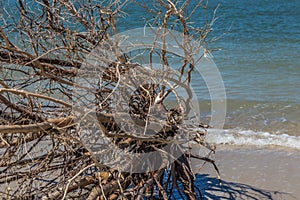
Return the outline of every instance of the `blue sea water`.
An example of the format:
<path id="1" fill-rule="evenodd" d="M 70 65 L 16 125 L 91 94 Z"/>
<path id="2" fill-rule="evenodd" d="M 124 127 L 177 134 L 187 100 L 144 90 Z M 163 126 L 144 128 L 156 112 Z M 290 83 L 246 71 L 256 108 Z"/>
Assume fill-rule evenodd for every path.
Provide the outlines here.
<path id="1" fill-rule="evenodd" d="M 217 13 L 221 16 L 215 25 L 215 34 L 219 35 L 227 31 L 226 35 L 216 42 L 212 43 L 212 47 L 217 48 L 221 48 L 223 50 L 214 52 L 214 59 L 222 75 L 226 89 L 228 107 L 228 122 L 235 127 L 239 127 L 257 131 L 266 131 L 274 133 L 286 133 L 294 135 L 300 135 L 300 42 L 300 1 L 294 0 L 287 1 L 281 0 L 277 0 L 269 1 L 265 0 L 253 1 L 245 1 L 225 0 L 223 1 L 211 1 L 211 3 L 220 5 Z"/>
<path id="2" fill-rule="evenodd" d="M 281 0 L 268 1 L 264 0 L 254 1 L 240 1 L 229 0 L 225 1 L 219 1 L 220 6 L 218 12 L 221 17 L 219 21 L 215 25 L 216 33 L 220 34 L 230 27 L 227 35 L 211 45 L 222 48 L 224 50 L 215 53 L 214 59 L 223 75 L 227 91 L 227 95 L 229 99 L 245 99 L 261 101 L 284 102 L 291 102 L 300 103 L 300 6 L 300 2 L 296 0 L 287 1 Z"/>
<path id="3" fill-rule="evenodd" d="M 220 0 L 222 1 L 210 1 L 212 8 L 219 4 L 217 14 L 221 18 L 215 23 L 213 35 L 220 35 L 226 33 L 222 38 L 210 45 L 214 48 L 221 48 L 222 50 L 213 53 L 215 61 L 222 75 L 226 89 L 228 109 L 227 114 L 227 124 L 231 128 L 237 128 L 246 131 L 252 131 L 256 132 L 263 131 L 276 134 L 281 134 L 300 135 L 300 1 L 294 0 L 287 1 L 281 0 L 266 1 L 268 0 L 250 1 Z"/>

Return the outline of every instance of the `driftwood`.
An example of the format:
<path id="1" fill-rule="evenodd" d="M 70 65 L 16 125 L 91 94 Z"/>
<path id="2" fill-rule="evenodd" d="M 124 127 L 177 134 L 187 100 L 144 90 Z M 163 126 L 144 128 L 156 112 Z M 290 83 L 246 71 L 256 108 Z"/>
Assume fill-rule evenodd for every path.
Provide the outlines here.
<path id="1" fill-rule="evenodd" d="M 17 4 L 18 9 L 7 9 L 2 13 L 0 31 L 0 145 L 0 196 L 9 199 L 73 199 L 170 199 L 176 189 L 180 198 L 195 199 L 202 197 L 194 183 L 195 178 L 190 163 L 190 158 L 195 158 L 211 163 L 218 170 L 211 159 L 197 155 L 192 155 L 188 148 L 184 148 L 181 144 L 193 141 L 212 152 L 215 150 L 205 143 L 207 125 L 196 122 L 185 123 L 189 120 L 188 114 L 192 113 L 190 83 L 194 65 L 191 56 L 183 58 L 183 62 L 178 70 L 178 74 L 162 81 L 140 82 L 135 80 L 146 80 L 157 75 L 157 70 L 138 63 L 120 49 L 115 49 L 110 36 L 117 34 L 116 18 L 123 14 L 122 7 L 130 2 L 113 1 L 106 5 L 97 1 L 35 0 L 28 2 L 19 0 Z M 192 36 L 204 44 L 214 20 L 208 22 L 201 28 L 193 28 L 188 25 L 191 15 L 198 9 L 206 9 L 206 5 L 201 2 L 192 6 L 188 16 L 186 10 L 191 8 L 188 2 L 181 4 L 170 1 L 158 1 L 154 4 L 163 11 L 151 9 L 141 5 L 148 12 L 154 15 L 154 20 L 148 22 L 149 27 L 156 26 L 165 34 L 168 28 L 175 26 L 186 36 Z M 166 70 L 170 68 L 168 55 L 164 43 L 158 51 L 154 45 L 148 52 L 144 52 L 151 62 L 158 58 Z M 86 143 L 84 137 L 91 128 L 101 131 L 102 135 L 92 131 L 89 140 L 106 138 L 110 143 L 95 151 L 92 145 Z M 111 56 L 104 52 L 99 62 L 99 66 L 88 66 L 86 55 L 91 55 L 96 47 L 100 47 L 100 54 L 108 46 Z M 83 84 L 76 79 L 81 72 L 88 73 L 91 79 L 99 81 Z M 81 100 L 88 97 L 87 108 L 92 105 L 96 108 L 83 112 L 80 108 Z M 181 88 L 188 94 L 185 99 L 176 93 L 176 88 Z M 139 154 L 151 155 L 155 152 L 156 163 L 152 162 L 152 156 L 146 156 L 141 160 L 137 160 Z M 167 107 L 167 98 L 173 95 L 175 105 Z M 122 158 L 128 155 L 134 155 L 129 162 L 124 164 Z M 150 128 L 147 133 L 138 131 L 151 124 L 155 128 Z M 200 46 L 191 51 L 182 47 L 190 55 L 199 50 Z M 123 94 L 121 97 L 128 101 L 123 103 L 117 90 Z M 125 154 L 114 157 L 119 151 Z M 112 159 L 105 163 L 101 161 L 108 158 Z M 185 137 L 183 142 L 176 138 Z M 101 72 L 101 80 L 96 78 Z M 125 112 L 119 111 L 120 106 Z M 85 93 L 93 95 L 87 97 Z M 13 10 L 18 10 L 16 15 Z"/>

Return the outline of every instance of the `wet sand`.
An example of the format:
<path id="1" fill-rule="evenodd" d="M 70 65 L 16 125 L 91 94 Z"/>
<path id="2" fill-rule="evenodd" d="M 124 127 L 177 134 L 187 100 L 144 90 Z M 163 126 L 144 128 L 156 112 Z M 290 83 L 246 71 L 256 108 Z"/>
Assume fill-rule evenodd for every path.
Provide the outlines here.
<path id="1" fill-rule="evenodd" d="M 201 175 L 197 175 L 197 183 L 206 199 L 259 199 L 272 199 L 277 200 L 281 199 L 286 200 L 296 200 L 300 199 L 300 152 L 294 150 L 272 149 L 247 149 L 243 148 L 225 149 L 221 147 L 213 157 L 220 171 L 221 177 L 224 184 L 220 186 L 215 172 L 212 166 L 208 163 L 199 171 L 199 162 L 193 162 L 194 171 L 199 173 Z M 194 150 L 193 150 L 196 154 L 200 150 Z"/>

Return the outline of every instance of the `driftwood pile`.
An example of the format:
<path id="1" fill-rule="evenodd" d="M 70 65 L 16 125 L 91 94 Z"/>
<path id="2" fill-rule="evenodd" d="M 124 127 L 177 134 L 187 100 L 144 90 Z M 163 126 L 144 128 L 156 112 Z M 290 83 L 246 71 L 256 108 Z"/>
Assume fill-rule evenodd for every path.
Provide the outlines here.
<path id="1" fill-rule="evenodd" d="M 7 6 L 1 17 L 0 38 L 0 197 L 7 199 L 122 199 L 172 199 L 176 192 L 177 198 L 197 199 L 201 197 L 200 189 L 194 184 L 195 178 L 191 166 L 191 157 L 215 164 L 209 158 L 191 154 L 188 147 L 181 145 L 193 140 L 210 152 L 215 150 L 205 143 L 206 126 L 196 121 L 187 123 L 193 110 L 190 106 L 191 96 L 183 98 L 176 93 L 176 88 L 182 88 L 186 94 L 191 94 L 189 87 L 193 66 L 190 60 L 185 59 L 178 74 L 171 79 L 148 79 L 157 75 L 157 70 L 133 61 L 133 57 L 111 48 L 111 59 L 100 59 L 97 65 L 90 65 L 87 58 L 97 48 L 102 50 L 110 43 L 109 37 L 116 32 L 115 18 L 122 14 L 121 9 L 127 2 L 114 1 L 107 5 L 91 1 L 41 0 L 25 1 L 19 0 L 15 9 L 9 11 Z M 187 28 L 188 17 L 184 17 L 184 11 L 188 5 L 176 5 L 170 1 L 158 1 L 157 5 L 165 11 L 156 16 L 155 25 L 166 29 L 172 23 L 181 27 L 184 34 L 192 31 Z M 151 49 L 143 54 L 152 59 L 158 54 L 165 73 L 168 66 L 168 56 L 164 49 L 158 51 Z M 193 29 L 195 35 L 201 35 L 201 40 L 205 38 L 210 29 L 208 25 L 202 29 Z M 194 8 L 201 8 L 202 4 L 198 3 Z M 175 15 L 176 21 L 171 21 Z"/>

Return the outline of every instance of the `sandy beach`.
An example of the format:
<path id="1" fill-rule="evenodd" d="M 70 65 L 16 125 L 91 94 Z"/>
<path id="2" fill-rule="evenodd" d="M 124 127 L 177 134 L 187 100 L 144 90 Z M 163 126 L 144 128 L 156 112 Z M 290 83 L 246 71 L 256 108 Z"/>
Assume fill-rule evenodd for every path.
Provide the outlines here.
<path id="1" fill-rule="evenodd" d="M 269 149 L 248 149 L 242 148 L 226 149 L 221 147 L 213 157 L 220 171 L 223 184 L 224 185 L 220 186 L 217 176 L 212 166 L 208 162 L 203 168 L 199 170 L 199 162 L 194 162 L 193 164 L 195 172 L 201 173 L 197 176 L 198 182 L 205 199 L 253 199 L 292 200 L 299 199 L 300 195 L 299 185 L 300 187 L 300 152 L 293 150 Z M 194 150 L 195 153 L 200 150 Z"/>

